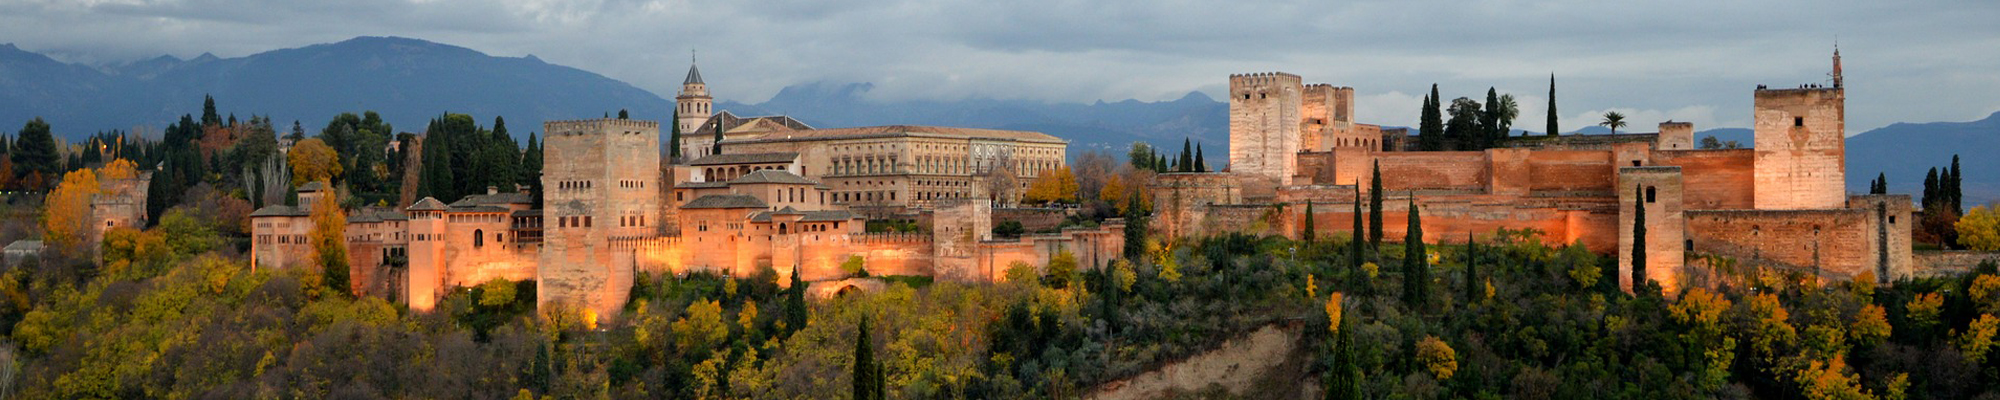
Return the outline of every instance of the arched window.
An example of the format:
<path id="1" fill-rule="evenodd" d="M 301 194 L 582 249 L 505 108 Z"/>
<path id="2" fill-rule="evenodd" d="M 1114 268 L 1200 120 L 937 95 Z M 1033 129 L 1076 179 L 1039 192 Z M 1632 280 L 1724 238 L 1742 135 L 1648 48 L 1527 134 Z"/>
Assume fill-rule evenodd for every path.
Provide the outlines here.
<path id="1" fill-rule="evenodd" d="M 473 244 L 475 248 L 479 248 L 483 247 L 484 240 L 483 231 L 484 230 L 476 229 L 473 233 Z"/>

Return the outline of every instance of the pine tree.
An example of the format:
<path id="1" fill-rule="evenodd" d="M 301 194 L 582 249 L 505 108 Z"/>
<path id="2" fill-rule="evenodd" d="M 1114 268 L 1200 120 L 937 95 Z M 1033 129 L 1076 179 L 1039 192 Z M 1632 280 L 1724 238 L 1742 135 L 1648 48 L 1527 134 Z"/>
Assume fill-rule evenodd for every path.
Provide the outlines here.
<path id="1" fill-rule="evenodd" d="M 1300 234 L 1301 240 L 1309 244 L 1316 240 L 1316 231 L 1314 217 L 1313 203 L 1308 200 L 1304 212 L 1302 227 Z"/>
<path id="2" fill-rule="evenodd" d="M 1559 132 L 1555 91 L 1555 76 L 1551 74 L 1548 99 L 1547 112 L 1547 131 L 1545 134 L 1549 136 L 1558 136 Z"/>
<path id="3" fill-rule="evenodd" d="M 1196 145 L 1195 150 L 1195 172 L 1209 172 L 1204 159 L 1201 145 Z"/>
<path id="4" fill-rule="evenodd" d="M 39 116 L 27 122 L 16 135 L 13 148 L 8 153 L 15 166 L 17 177 L 26 177 L 33 173 L 39 172 L 44 179 L 54 179 L 62 168 L 59 150 L 52 134 L 51 127 Z M 33 188 L 30 190 L 39 190 L 42 188 Z"/>
<path id="5" fill-rule="evenodd" d="M 1631 260 L 1632 258 L 1632 288 L 1635 292 L 1644 286 L 1646 279 L 1646 235 L 1647 231 L 1644 193 L 1641 187 L 1635 185 L 1635 198 L 1633 238 Z"/>
<path id="6" fill-rule="evenodd" d="M 1176 172 L 1194 172 L 1193 161 L 1193 151 L 1190 139 L 1184 138 L 1184 143 L 1182 151 L 1180 152 L 1178 164 L 1180 167 Z"/>
<path id="7" fill-rule="evenodd" d="M 1371 180 L 1369 208 L 1369 227 L 1368 237 L 1370 249 L 1379 249 L 1384 236 L 1383 229 L 1384 222 L 1382 213 L 1384 192 L 1379 161 L 1374 162 Z"/>
<path id="8" fill-rule="evenodd" d="M 851 372 L 852 394 L 852 400 L 876 400 L 881 398 L 875 390 L 877 386 L 875 374 L 879 371 L 874 365 L 868 318 L 864 315 L 858 326 L 855 340 L 854 361 Z"/>
<path id="9" fill-rule="evenodd" d="M 218 126 L 222 125 L 222 120 L 218 114 L 214 100 L 211 95 L 205 95 L 202 118 L 201 120 L 202 126 Z"/>
<path id="10" fill-rule="evenodd" d="M 1419 208 L 1411 198 L 1408 208 L 1408 223 L 1405 238 L 1404 271 L 1404 302 L 1413 311 L 1420 311 L 1428 304 L 1430 273 L 1421 225 Z"/>

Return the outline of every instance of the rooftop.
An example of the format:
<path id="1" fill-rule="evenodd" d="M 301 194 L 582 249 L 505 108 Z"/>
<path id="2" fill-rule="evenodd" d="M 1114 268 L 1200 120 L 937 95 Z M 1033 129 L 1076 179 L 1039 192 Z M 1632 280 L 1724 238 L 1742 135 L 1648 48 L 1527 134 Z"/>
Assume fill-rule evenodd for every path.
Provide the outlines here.
<path id="1" fill-rule="evenodd" d="M 988 129 L 907 125 L 890 125 L 867 127 L 804 130 L 772 133 L 763 137 L 747 139 L 725 140 L 726 143 L 793 141 L 834 139 L 841 138 L 933 136 L 1057 143 L 1067 143 L 1062 139 L 1041 132 Z"/>
<path id="2" fill-rule="evenodd" d="M 684 209 L 719 209 L 742 208 L 768 208 L 767 204 L 753 196 L 730 194 L 714 194 L 702 196 L 680 207 Z"/>
<path id="3" fill-rule="evenodd" d="M 449 208 L 443 203 L 431 197 L 425 197 L 411 205 L 405 210 L 414 211 L 442 211 Z"/>
<path id="4" fill-rule="evenodd" d="M 788 171 L 778 170 L 757 170 L 729 182 L 731 184 L 744 184 L 767 183 L 790 184 L 817 185 L 819 183 L 809 179 L 792 173 Z"/>
<path id="5" fill-rule="evenodd" d="M 705 157 L 689 162 L 689 165 L 697 166 L 714 165 L 743 164 L 782 163 L 788 163 L 798 159 L 800 153 L 786 152 L 780 153 L 754 153 L 732 154 L 718 154 Z"/>

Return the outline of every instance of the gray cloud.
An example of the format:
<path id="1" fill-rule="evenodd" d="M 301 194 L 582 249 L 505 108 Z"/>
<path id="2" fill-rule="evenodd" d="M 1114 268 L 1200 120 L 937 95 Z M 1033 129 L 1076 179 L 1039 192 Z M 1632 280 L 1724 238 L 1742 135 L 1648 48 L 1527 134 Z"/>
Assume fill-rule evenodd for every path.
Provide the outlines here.
<path id="1" fill-rule="evenodd" d="M 1850 0 L 1600 2 L 1596 1 L 1128 1 L 1106 0 L 945 1 L 441 0 L 266 1 L 246 0 L 0 0 L 0 40 L 75 61 L 106 64 L 170 54 L 185 58 L 209 51 L 227 57 L 369 35 L 408 36 L 469 47 L 497 55 L 526 55 L 598 72 L 671 97 L 685 69 L 689 50 L 699 48 L 705 77 L 720 98 L 759 102 L 786 85 L 808 82 L 874 82 L 878 99 L 1006 98 L 1072 102 L 1173 99 L 1193 90 L 1221 93 L 1228 73 L 1280 70 L 1304 75 L 1309 81 L 1354 86 L 1362 97 L 1361 119 L 1389 125 L 1413 125 L 1418 99 L 1438 82 L 1445 97 L 1482 97 L 1489 85 L 1521 98 L 1523 128 L 1540 129 L 1549 73 L 1556 73 L 1563 127 L 1582 127 L 1606 110 L 1626 112 L 1640 129 L 1665 119 L 1689 120 L 1706 127 L 1748 125 L 1751 89 L 1758 84 L 1785 86 L 1825 81 L 1833 40 L 1840 39 L 1848 78 L 1851 133 L 1899 121 L 1969 120 L 2000 109 L 2000 51 L 2000 4 L 1978 0 L 1908 3 Z"/>

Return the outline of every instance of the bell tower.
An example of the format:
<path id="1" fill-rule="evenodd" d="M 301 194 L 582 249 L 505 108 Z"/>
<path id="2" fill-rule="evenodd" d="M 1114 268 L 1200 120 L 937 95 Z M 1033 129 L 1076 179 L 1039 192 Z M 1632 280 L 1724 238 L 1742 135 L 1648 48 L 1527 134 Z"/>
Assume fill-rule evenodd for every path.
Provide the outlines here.
<path id="1" fill-rule="evenodd" d="M 690 68 L 684 80 L 682 90 L 676 98 L 678 118 L 675 122 L 684 135 L 692 133 L 711 116 L 712 98 L 709 94 L 697 67 L 691 60 Z"/>

